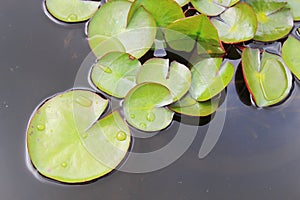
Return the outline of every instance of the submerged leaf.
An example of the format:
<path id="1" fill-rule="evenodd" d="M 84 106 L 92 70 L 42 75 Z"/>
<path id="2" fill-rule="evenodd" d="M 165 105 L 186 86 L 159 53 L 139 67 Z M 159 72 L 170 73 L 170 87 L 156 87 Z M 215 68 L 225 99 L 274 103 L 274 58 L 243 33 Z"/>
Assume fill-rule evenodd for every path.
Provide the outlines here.
<path id="1" fill-rule="evenodd" d="M 120 117 L 118 113 L 114 113 L 111 115 L 119 120 L 110 120 L 109 116 L 95 123 L 103 112 L 107 106 L 108 101 L 91 92 L 82 90 L 74 90 L 57 95 L 45 102 L 34 114 L 29 124 L 27 132 L 27 145 L 29 155 L 33 164 L 42 175 L 61 182 L 72 183 L 86 182 L 100 177 L 112 171 L 124 158 L 130 143 L 129 130 L 125 123 L 120 121 Z M 118 152 L 109 163 L 100 162 L 95 155 L 99 156 L 110 154 L 114 149 L 112 145 L 120 150 Z M 90 146 L 89 142 L 91 137 L 103 138 L 99 142 L 97 147 Z M 117 135 L 119 131 L 126 133 L 127 137 L 123 140 L 118 140 Z"/>
<path id="2" fill-rule="evenodd" d="M 181 8 L 174 0 L 135 0 L 133 3 L 128 15 L 128 21 L 130 21 L 133 17 L 133 16 L 137 9 L 141 7 L 145 8 L 145 9 L 153 15 L 155 20 L 156 20 L 157 26 L 161 27 L 165 27 L 174 21 L 185 17 Z"/>
<path id="3" fill-rule="evenodd" d="M 173 97 L 170 92 L 165 86 L 155 83 L 143 83 L 135 87 L 129 92 L 125 98 L 123 105 L 124 113 L 127 122 L 136 128 L 140 130 L 147 131 L 158 131 L 163 129 L 170 125 L 172 121 L 173 117 L 173 112 L 163 107 L 173 102 Z"/>
<path id="4" fill-rule="evenodd" d="M 260 53 L 258 49 L 253 49 L 247 48 L 243 51 L 242 58 L 242 65 L 244 78 L 247 86 L 257 106 L 262 107 L 270 106 L 278 103 L 284 100 L 288 95 L 291 89 L 292 85 L 292 77 L 290 72 L 285 65 L 281 57 L 276 55 L 265 52 L 262 53 L 262 57 L 260 60 Z"/>
<path id="5" fill-rule="evenodd" d="M 124 98 L 128 91 L 133 88 L 136 84 L 136 75 L 138 70 L 141 66 L 140 62 L 136 59 L 130 55 L 126 53 L 117 52 L 113 52 L 107 54 L 100 59 L 94 66 L 91 72 L 91 79 L 94 85 L 101 90 L 108 94 L 118 98 Z"/>
<path id="6" fill-rule="evenodd" d="M 168 59 L 153 58 L 147 61 L 140 70 L 137 77 L 137 84 L 148 82 L 158 83 L 168 88 L 173 96 L 175 101 L 179 99 L 186 94 L 190 87 L 191 83 L 191 73 L 189 69 L 185 66 L 175 61 L 170 64 Z"/>
<path id="7" fill-rule="evenodd" d="M 110 47 L 109 45 L 111 42 L 118 52 L 123 47 L 127 53 L 132 55 L 137 58 L 142 57 L 151 47 L 154 41 L 156 33 L 156 24 L 154 19 L 152 15 L 147 12 L 143 7 L 138 8 L 132 15 L 131 20 L 127 22 L 128 13 L 131 7 L 131 3 L 125 0 L 120 0 L 116 1 L 110 1 L 102 6 L 89 23 L 88 30 L 89 43 L 91 48 L 98 58 L 102 56 L 106 53 L 102 51 L 103 42 L 105 45 L 105 49 Z M 108 44 L 105 43 L 107 40 L 112 41 Z M 111 51 L 114 49 L 113 47 L 109 50 Z"/>
<path id="8" fill-rule="evenodd" d="M 197 42 L 197 49 L 199 54 L 217 54 L 219 55 L 224 53 L 223 47 L 219 39 L 218 33 L 216 29 L 209 20 L 207 16 L 203 15 L 194 16 L 178 20 L 169 25 L 165 30 L 165 36 L 166 40 L 170 47 L 176 50 L 188 52 L 192 51 L 192 50 Z"/>
<path id="9" fill-rule="evenodd" d="M 209 58 L 201 61 L 195 65 L 192 69 L 192 84 L 190 90 L 191 96 L 199 101 L 206 101 L 210 99 L 218 94 L 229 84 L 233 77 L 234 73 L 234 66 L 229 62 L 225 62 L 222 66 L 222 58 Z"/>
<path id="10" fill-rule="evenodd" d="M 290 35 L 288 39 L 284 44 L 282 50 L 282 56 L 287 66 L 298 79 L 300 79 L 300 56 L 299 58 L 300 52 L 300 41 L 295 38 L 296 37 L 291 36 Z"/>
<path id="11" fill-rule="evenodd" d="M 216 16 L 220 14 L 226 10 L 226 8 L 232 6 L 238 2 L 240 1 L 238 0 L 191 0 L 191 2 L 193 5 L 199 12 L 209 16 Z"/>
<path id="12" fill-rule="evenodd" d="M 96 11 L 97 11 L 100 4 L 100 2 L 92 1 L 72 0 L 46 0 L 46 7 L 50 14 L 52 15 L 59 20 L 66 22 L 79 22 L 87 20 L 93 16 Z"/>
<path id="13" fill-rule="evenodd" d="M 214 24 L 218 31 L 221 40 L 226 43 L 237 43 L 245 41 L 250 40 L 254 37 L 257 27 L 257 21 L 255 13 L 251 7 L 248 4 L 244 3 L 239 3 L 233 7 L 230 8 L 220 15 L 220 19 L 214 18 L 211 19 L 212 23 Z"/>
<path id="14" fill-rule="evenodd" d="M 181 114 L 190 116 L 201 117 L 209 116 L 210 115 L 216 111 L 219 105 L 219 101 L 214 99 L 210 101 L 200 102 L 191 97 L 192 96 L 188 93 L 187 95 L 177 102 L 169 106 L 170 109 L 175 112 Z"/>
<path id="15" fill-rule="evenodd" d="M 256 40 L 265 42 L 278 40 L 285 36 L 292 30 L 293 26 L 293 18 L 290 9 L 286 8 L 286 2 L 278 2 L 271 0 L 267 0 L 263 1 L 259 0 L 246 0 L 252 7 L 256 13 L 258 21 L 258 28 L 254 38 Z"/>

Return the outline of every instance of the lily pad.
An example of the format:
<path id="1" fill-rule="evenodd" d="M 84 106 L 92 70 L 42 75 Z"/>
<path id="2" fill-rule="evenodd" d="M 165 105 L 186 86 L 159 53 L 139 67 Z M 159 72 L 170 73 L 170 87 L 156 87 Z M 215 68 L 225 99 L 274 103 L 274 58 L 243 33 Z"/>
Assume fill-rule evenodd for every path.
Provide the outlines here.
<path id="1" fill-rule="evenodd" d="M 228 9 L 223 13 L 220 15 L 220 19 L 216 18 L 212 18 L 211 20 L 217 29 L 221 40 L 226 43 L 237 43 L 249 40 L 251 40 L 254 36 L 256 32 L 257 28 L 257 22 L 256 15 L 254 11 L 248 4 L 244 3 L 239 3 L 235 5 L 235 6 Z"/>
<path id="2" fill-rule="evenodd" d="M 46 7 L 49 13 L 53 16 L 59 20 L 66 22 L 79 22 L 87 20 L 92 17 L 97 10 L 100 5 L 100 2 L 92 1 L 72 0 L 46 0 Z"/>
<path id="3" fill-rule="evenodd" d="M 135 0 L 133 3 L 128 16 L 128 21 L 129 21 L 133 18 L 135 11 L 141 7 L 143 7 L 144 8 L 151 13 L 154 17 L 156 21 L 158 27 L 165 27 L 170 24 L 174 21 L 185 17 L 183 12 L 180 6 L 173 0 Z"/>
<path id="4" fill-rule="evenodd" d="M 169 107 L 171 110 L 177 113 L 189 116 L 199 117 L 203 117 L 208 116 L 215 112 L 218 108 L 219 104 L 219 101 L 215 99 L 208 101 L 203 102 L 199 102 L 196 100 L 188 93 L 187 95 L 177 102 L 173 104 L 170 106 Z"/>
<path id="5" fill-rule="evenodd" d="M 234 66 L 230 62 L 226 62 L 222 65 L 222 58 L 210 58 L 202 60 L 198 63 L 191 69 L 192 73 L 192 84 L 190 89 L 190 93 L 193 98 L 199 101 L 206 101 L 210 99 L 218 94 L 229 84 L 232 79 L 234 75 Z"/>
<path id="6" fill-rule="evenodd" d="M 282 50 L 282 56 L 287 66 L 298 79 L 300 79 L 300 56 L 299 58 L 300 52 L 300 41 L 295 38 L 296 37 L 291 36 L 290 35 L 288 39 L 284 44 Z"/>
<path id="7" fill-rule="evenodd" d="M 207 16 L 203 15 L 194 16 L 178 20 L 174 22 L 167 27 L 165 31 L 165 36 L 166 40 L 170 47 L 176 50 L 188 52 L 192 51 L 197 41 L 197 49 L 199 54 L 224 54 L 224 50 L 222 45 L 219 39 L 219 36 L 217 31 L 210 21 Z"/>
<path id="8" fill-rule="evenodd" d="M 286 0 L 284 1 L 288 2 L 288 6 L 291 10 L 293 17 L 294 20 L 299 21 L 300 19 L 300 11 L 299 13 L 300 7 L 300 1 L 298 0 Z"/>
<path id="9" fill-rule="evenodd" d="M 161 84 L 169 89 L 173 96 L 175 101 L 179 99 L 187 93 L 190 87 L 191 83 L 191 72 L 186 66 L 179 63 L 175 61 L 170 64 L 168 59 L 153 58 L 147 61 L 140 70 L 137 77 L 137 82 L 138 84 L 147 82 L 151 82 Z"/>
<path id="10" fill-rule="evenodd" d="M 106 93 L 112 96 L 119 98 L 124 98 L 130 89 L 132 89 L 136 84 L 136 75 L 138 70 L 141 66 L 140 62 L 136 59 L 130 55 L 126 53 L 116 52 L 111 52 L 102 57 L 94 66 L 91 72 L 91 79 L 94 85 L 101 90 Z"/>
<path id="11" fill-rule="evenodd" d="M 138 85 L 131 90 L 126 96 L 123 104 L 124 114 L 126 119 L 129 124 L 138 129 L 144 131 L 158 131 L 163 129 L 170 125 L 172 121 L 174 113 L 163 106 L 170 105 L 173 101 L 173 97 L 170 92 L 165 86 L 155 83 L 144 83 Z"/>
<path id="12" fill-rule="evenodd" d="M 175 2 L 177 2 L 181 7 L 189 3 L 191 1 L 189 0 L 175 0 Z"/>
<path id="13" fill-rule="evenodd" d="M 292 76 L 290 72 L 285 65 L 281 57 L 276 55 L 265 52 L 262 53 L 262 57 L 260 60 L 260 51 L 257 49 L 253 49 L 247 48 L 243 50 L 242 59 L 242 66 L 244 78 L 249 91 L 250 91 L 252 97 L 258 107 L 265 107 L 273 105 L 279 103 L 285 99 L 288 95 L 291 89 L 292 85 Z"/>
<path id="14" fill-rule="evenodd" d="M 286 7 L 287 3 L 285 2 L 279 2 L 268 0 L 263 1 L 259 0 L 246 0 L 252 7 L 256 13 L 258 21 L 258 28 L 254 38 L 256 40 L 266 42 L 270 41 L 274 41 L 282 38 L 288 34 L 292 30 L 293 26 L 293 18 L 290 9 Z"/>
<path id="15" fill-rule="evenodd" d="M 88 27 L 88 33 L 89 43 L 91 48 L 95 54 L 99 57 L 103 56 L 102 43 L 108 40 L 108 39 L 114 41 L 113 43 L 117 50 L 122 49 L 122 45 L 124 47 L 126 52 L 132 55 L 137 58 L 142 57 L 151 47 L 154 41 L 156 34 L 156 23 L 152 15 L 147 12 L 143 7 L 140 7 L 133 13 L 130 21 L 127 21 L 128 15 L 131 5 L 131 3 L 125 0 L 119 0 L 117 1 L 110 1 L 102 6 L 99 10 L 94 16 L 91 20 Z"/>
<path id="16" fill-rule="evenodd" d="M 240 1 L 238 0 L 191 0 L 192 5 L 196 8 L 199 12 L 209 16 L 216 16 L 220 14 L 226 10 L 226 8 L 232 6 L 238 2 Z"/>
<path id="17" fill-rule="evenodd" d="M 96 94 L 88 91 L 80 90 L 73 90 L 57 95 L 45 102 L 34 114 L 30 121 L 27 131 L 27 145 L 29 155 L 33 164 L 40 173 L 47 177 L 61 182 L 70 183 L 76 183 L 89 181 L 100 177 L 112 171 L 123 159 L 129 147 L 130 141 L 130 137 L 123 138 L 120 141 L 119 131 L 130 134 L 128 128 L 125 123 L 121 124 L 118 120 L 110 120 L 109 116 L 96 122 L 107 106 L 108 102 Z M 99 161 L 93 154 L 101 155 L 110 153 L 112 149 L 106 147 L 108 143 L 112 144 L 121 150 L 118 154 L 114 155 L 113 162 L 113 167 Z M 90 144 L 84 141 L 89 138 L 92 132 L 93 136 L 106 139 L 99 141 L 97 148 L 93 146 L 86 148 Z M 114 118 L 117 118 L 118 113 L 113 113 Z"/>

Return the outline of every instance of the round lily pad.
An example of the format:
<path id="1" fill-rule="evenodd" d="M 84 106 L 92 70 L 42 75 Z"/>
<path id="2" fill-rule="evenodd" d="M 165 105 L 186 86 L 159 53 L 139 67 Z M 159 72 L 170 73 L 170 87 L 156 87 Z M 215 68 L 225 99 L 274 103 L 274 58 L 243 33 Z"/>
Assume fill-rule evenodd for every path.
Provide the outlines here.
<path id="1" fill-rule="evenodd" d="M 107 117 L 96 122 L 107 106 L 108 102 L 96 94 L 89 91 L 79 90 L 74 90 L 56 95 L 44 103 L 41 107 L 37 109 L 30 121 L 27 131 L 27 142 L 28 152 L 32 162 L 36 169 L 43 175 L 47 177 L 61 182 L 72 183 L 86 182 L 100 177 L 110 172 L 122 161 L 129 147 L 130 141 L 130 137 L 123 138 L 118 137 L 120 132 L 130 135 L 128 128 L 125 123 L 117 123 L 119 120 L 114 121 Z M 118 154 L 114 155 L 113 163 L 108 164 L 99 161 L 95 155 L 109 154 L 113 148 L 106 148 L 108 142 L 122 150 Z M 92 131 L 93 137 L 103 138 L 99 140 L 98 147 L 89 146 L 89 138 Z M 113 113 L 115 119 L 118 113 Z"/>
<path id="2" fill-rule="evenodd" d="M 149 82 L 157 83 L 163 85 L 169 89 L 173 96 L 175 101 L 179 99 L 187 93 L 190 87 L 191 83 L 191 72 L 186 66 L 175 61 L 170 64 L 168 59 L 153 58 L 149 60 L 143 65 L 138 74 L 137 79 L 138 84 L 142 83 Z"/>
<path id="3" fill-rule="evenodd" d="M 290 36 L 289 36 L 287 41 L 284 44 L 282 50 L 282 56 L 287 66 L 298 79 L 300 79 L 300 56 L 299 58 L 300 52 L 300 41 L 295 38 L 296 37 Z"/>
<path id="4" fill-rule="evenodd" d="M 165 27 L 170 24 L 174 21 L 185 17 L 183 12 L 179 4 L 178 4 L 173 0 L 135 0 L 133 3 L 128 16 L 128 18 L 129 22 L 132 18 L 137 9 L 141 7 L 145 8 L 148 11 L 153 15 L 156 21 L 158 27 Z"/>
<path id="5" fill-rule="evenodd" d="M 221 40 L 226 43 L 237 43 L 249 40 L 251 40 L 254 36 L 256 32 L 257 28 L 257 22 L 256 15 L 254 11 L 248 4 L 244 3 L 239 3 L 235 5 L 235 6 L 228 9 L 223 13 L 220 15 L 220 19 L 216 18 L 212 18 L 211 20 L 217 29 Z"/>
<path id="6" fill-rule="evenodd" d="M 100 4 L 100 2 L 92 1 L 72 0 L 46 0 L 46 7 L 49 13 L 53 16 L 59 20 L 66 22 L 79 22 L 87 20 L 93 16 L 96 11 L 97 11 Z"/>
<path id="7" fill-rule="evenodd" d="M 173 101 L 173 97 L 170 92 L 165 86 L 155 83 L 144 83 L 138 85 L 131 90 L 126 96 L 123 104 L 124 114 L 126 119 L 129 124 L 138 129 L 144 131 L 158 131 L 163 129 L 170 125 L 172 121 L 174 113 L 163 106 L 170 105 Z"/>
<path id="8" fill-rule="evenodd" d="M 293 26 L 293 18 L 290 9 L 286 7 L 287 3 L 285 2 L 279 2 L 268 0 L 264 1 L 258 0 L 246 0 L 252 7 L 256 13 L 258 21 L 258 28 L 254 38 L 256 40 L 266 42 L 270 41 L 274 41 L 282 38 L 288 34 L 292 30 Z"/>
<path id="9" fill-rule="evenodd" d="M 192 50 L 197 42 L 197 46 L 198 54 L 212 54 L 217 55 L 224 54 L 224 50 L 222 45 L 217 31 L 210 21 L 207 16 L 200 14 L 202 15 L 198 15 L 178 20 L 169 25 L 165 30 L 165 36 L 166 40 L 170 47 L 176 50 L 188 52 L 192 51 Z"/>
<path id="10" fill-rule="evenodd" d="M 207 58 L 199 62 L 191 69 L 192 73 L 192 84 L 190 89 L 190 93 L 193 98 L 199 101 L 206 101 L 210 99 L 218 94 L 229 84 L 232 79 L 234 75 L 234 66 L 230 62 L 226 62 L 222 65 L 222 58 Z"/>
<path id="11" fill-rule="evenodd" d="M 209 16 L 216 16 L 220 14 L 226 10 L 226 8 L 232 6 L 238 2 L 240 1 L 238 0 L 191 0 L 192 5 L 196 8 L 199 12 Z"/>
<path id="12" fill-rule="evenodd" d="M 284 100 L 288 95 L 291 89 L 292 85 L 292 76 L 290 72 L 285 65 L 281 57 L 276 55 L 265 52 L 262 53 L 262 57 L 260 60 L 260 51 L 257 49 L 253 49 L 247 48 L 243 50 L 242 59 L 242 66 L 244 78 L 249 91 L 250 91 L 252 97 L 258 107 L 265 107 L 273 105 L 278 103 Z"/>
<path id="13" fill-rule="evenodd" d="M 215 112 L 217 109 L 219 105 L 219 101 L 215 99 L 208 101 L 203 102 L 199 102 L 196 100 L 188 93 L 188 94 L 183 97 L 182 99 L 175 103 L 169 106 L 170 109 L 175 112 L 181 114 L 189 116 L 199 117 L 203 117 L 208 116 Z"/>
<path id="14" fill-rule="evenodd" d="M 136 84 L 136 75 L 138 70 L 141 66 L 140 62 L 129 54 L 120 52 L 111 52 L 102 57 L 93 67 L 91 74 L 91 79 L 93 84 L 98 88 L 104 92 L 112 96 L 119 98 L 124 98 L 130 89 L 132 89 Z"/>
<path id="15" fill-rule="evenodd" d="M 90 46 L 96 56 L 101 57 L 104 53 L 102 49 L 103 42 L 107 40 L 112 40 L 113 45 L 118 50 L 122 49 L 122 45 L 126 52 L 132 55 L 137 58 L 142 57 L 151 47 L 154 41 L 156 34 L 156 23 L 152 15 L 148 12 L 142 7 L 140 7 L 133 12 L 130 20 L 127 20 L 129 11 L 131 7 L 131 3 L 125 0 L 119 0 L 117 1 L 110 1 L 102 6 L 94 16 L 91 20 L 88 27 L 88 37 Z M 105 44 L 105 48 L 108 48 L 109 45 Z"/>

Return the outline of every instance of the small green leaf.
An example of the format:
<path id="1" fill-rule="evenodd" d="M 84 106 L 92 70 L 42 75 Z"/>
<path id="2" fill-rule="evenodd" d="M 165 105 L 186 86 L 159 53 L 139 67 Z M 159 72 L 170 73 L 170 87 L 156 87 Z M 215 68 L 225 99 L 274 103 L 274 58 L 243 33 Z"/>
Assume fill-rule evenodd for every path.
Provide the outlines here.
<path id="1" fill-rule="evenodd" d="M 242 58 L 242 65 L 244 77 L 247 86 L 257 106 L 262 107 L 270 106 L 278 103 L 284 100 L 288 95 L 291 89 L 292 85 L 292 77 L 290 72 L 285 65 L 281 57 L 276 55 L 265 52 L 262 53 L 262 57 L 260 60 L 260 53 L 258 49 L 253 49 L 247 48 L 243 51 Z"/>
<path id="2" fill-rule="evenodd" d="M 131 7 L 131 3 L 125 0 L 119 0 L 117 1 L 110 1 L 102 6 L 99 10 L 94 16 L 90 22 L 88 28 L 88 33 L 89 43 L 91 48 L 98 58 L 102 56 L 106 53 L 102 51 L 103 42 L 109 40 L 108 44 L 105 44 L 105 49 L 109 49 L 108 53 L 109 52 L 115 49 L 118 51 L 121 51 L 122 47 L 125 48 L 125 51 L 130 54 L 137 58 L 142 57 L 151 47 L 154 41 L 156 34 L 156 24 L 154 19 L 152 15 L 147 12 L 143 7 L 138 8 L 132 15 L 131 20 L 127 22 L 128 13 Z M 112 42 L 112 47 L 109 46 Z"/>
<path id="3" fill-rule="evenodd" d="M 225 62 L 222 66 L 222 58 L 209 58 L 201 61 L 195 65 L 192 69 L 192 84 L 190 90 L 191 96 L 199 101 L 206 101 L 210 99 L 218 94 L 229 84 L 233 77 L 234 73 L 234 66 L 229 62 Z"/>
<path id="4" fill-rule="evenodd" d="M 211 100 L 212 101 L 199 102 L 191 97 L 192 96 L 188 93 L 187 95 L 177 102 L 168 107 L 175 112 L 181 114 L 190 116 L 201 117 L 209 116 L 210 115 L 216 111 L 219 105 L 219 101 L 215 99 Z"/>
<path id="5" fill-rule="evenodd" d="M 98 95 L 89 91 L 79 90 L 74 90 L 57 95 L 45 102 L 34 114 L 29 124 L 27 131 L 27 145 L 29 155 L 33 164 L 42 175 L 61 182 L 72 183 L 86 182 L 100 177 L 112 171 L 123 159 L 129 147 L 130 142 L 129 131 L 125 123 L 120 123 L 120 120 L 111 120 L 107 117 L 96 122 L 107 106 L 108 101 L 103 99 Z M 109 154 L 113 149 L 111 145 L 112 144 L 120 149 L 110 162 L 106 163 L 98 161 L 96 157 Z M 96 138 L 102 138 L 102 140 L 97 139 L 98 147 L 90 146 L 89 141 L 89 137 Z M 119 141 L 117 137 L 120 131 L 124 132 L 129 136 Z M 113 113 L 114 119 L 117 118 L 118 113 Z"/>
<path id="6" fill-rule="evenodd" d="M 240 1 L 238 0 L 191 0 L 191 2 L 193 5 L 199 12 L 209 16 L 216 16 L 220 14 L 226 10 L 226 8 L 232 6 L 238 2 Z"/>
<path id="7" fill-rule="evenodd" d="M 175 0 L 175 2 L 177 2 L 181 7 L 189 3 L 191 1 L 189 0 Z"/>
<path id="8" fill-rule="evenodd" d="M 130 21 L 138 8 L 143 7 L 153 15 L 156 21 L 158 27 L 165 27 L 170 24 L 174 21 L 185 17 L 181 8 L 174 0 L 135 0 L 133 3 L 128 16 L 128 21 Z"/>
<path id="9" fill-rule="evenodd" d="M 46 7 L 50 14 L 52 15 L 59 20 L 66 22 L 79 22 L 87 20 L 93 16 L 96 11 L 97 11 L 100 4 L 100 2 L 92 1 L 72 0 L 46 0 Z"/>
<path id="10" fill-rule="evenodd" d="M 223 13 L 220 15 L 220 19 L 215 18 L 211 19 L 212 23 L 214 24 L 218 31 L 221 40 L 226 43 L 237 43 L 245 41 L 250 40 L 254 37 L 257 27 L 257 21 L 255 13 L 251 7 L 248 4 L 244 3 L 239 3 L 235 5 L 235 6 L 228 9 Z"/>
<path id="11" fill-rule="evenodd" d="M 165 86 L 155 83 L 144 83 L 138 85 L 131 90 L 126 96 L 123 104 L 124 114 L 126 119 L 129 124 L 138 129 L 144 131 L 158 131 L 163 129 L 167 127 L 172 121 L 173 116 L 173 112 L 163 107 L 170 104 L 173 102 L 173 97 L 170 92 Z"/>
<path id="12" fill-rule="evenodd" d="M 224 54 L 224 50 L 222 45 L 219 39 L 218 33 L 216 29 L 209 20 L 207 16 L 203 15 L 194 16 L 178 20 L 169 25 L 165 30 L 165 36 L 166 40 L 170 47 L 176 50 L 182 51 L 189 52 L 194 48 L 196 41 L 197 43 L 198 54 Z"/>
<path id="13" fill-rule="evenodd" d="M 290 36 L 289 36 L 287 41 L 284 44 L 282 50 L 282 56 L 287 66 L 298 79 L 300 79 L 300 56 L 299 58 L 300 52 L 300 41 L 295 38 L 296 37 Z"/>
<path id="14" fill-rule="evenodd" d="M 124 98 L 130 89 L 132 89 L 136 84 L 136 75 L 138 70 L 141 66 L 140 62 L 136 59 L 130 55 L 126 53 L 117 52 L 113 52 L 107 54 L 100 59 L 94 66 L 91 73 L 91 79 L 94 85 L 101 90 L 106 93 L 115 97 L 120 98 Z"/>
<path id="15" fill-rule="evenodd" d="M 258 28 L 254 38 L 256 40 L 266 42 L 270 41 L 274 41 L 282 38 L 288 34 L 292 30 L 293 26 L 293 18 L 290 9 L 286 8 L 287 2 L 279 2 L 268 0 L 263 1 L 259 0 L 246 0 L 252 7 L 256 13 L 258 21 Z"/>
<path id="16" fill-rule="evenodd" d="M 137 77 L 137 82 L 138 84 L 147 82 L 151 82 L 161 84 L 169 89 L 173 96 L 175 101 L 179 99 L 187 93 L 190 87 L 191 83 L 191 73 L 189 69 L 185 66 L 175 61 L 169 66 L 169 60 L 167 59 L 154 58 L 147 61 L 140 70 Z"/>

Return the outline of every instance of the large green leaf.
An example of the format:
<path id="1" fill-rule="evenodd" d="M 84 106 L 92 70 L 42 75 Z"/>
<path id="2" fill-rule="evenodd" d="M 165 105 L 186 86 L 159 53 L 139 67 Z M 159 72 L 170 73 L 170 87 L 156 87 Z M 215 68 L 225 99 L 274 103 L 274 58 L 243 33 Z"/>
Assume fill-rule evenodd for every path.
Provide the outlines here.
<path id="1" fill-rule="evenodd" d="M 191 73 L 189 69 L 185 66 L 175 61 L 170 64 L 168 59 L 153 58 L 147 61 L 140 70 L 137 77 L 137 84 L 148 82 L 158 83 L 165 86 L 169 89 L 173 96 L 175 101 L 179 99 L 186 94 L 190 87 L 191 83 Z"/>
<path id="2" fill-rule="evenodd" d="M 217 109 L 219 105 L 219 101 L 214 99 L 210 101 L 200 102 L 191 97 L 192 96 L 188 93 L 187 95 L 177 102 L 173 104 L 170 106 L 169 107 L 171 110 L 177 113 L 190 116 L 201 117 L 208 116 L 215 112 Z"/>
<path id="3" fill-rule="evenodd" d="M 133 3 L 128 16 L 129 21 L 133 18 L 134 14 L 138 8 L 143 7 L 153 15 L 156 21 L 158 27 L 165 27 L 174 21 L 185 17 L 181 8 L 174 0 L 135 0 Z"/>
<path id="4" fill-rule="evenodd" d="M 165 36 L 166 40 L 170 47 L 176 50 L 182 51 L 189 52 L 194 48 L 196 41 L 197 43 L 198 54 L 223 54 L 224 50 L 221 43 L 219 39 L 218 33 L 216 29 L 209 20 L 207 16 L 203 15 L 194 16 L 178 20 L 169 25 L 165 30 Z"/>
<path id="5" fill-rule="evenodd" d="M 240 1 L 238 0 L 191 0 L 192 5 L 196 8 L 199 12 L 209 16 L 216 16 L 220 14 L 226 10 L 226 8 L 232 6 L 238 2 Z"/>
<path id="6" fill-rule="evenodd" d="M 91 72 L 91 79 L 94 85 L 101 90 L 108 94 L 118 98 L 124 98 L 128 91 L 136 85 L 136 76 L 137 72 L 141 65 L 139 61 L 130 55 L 126 53 L 116 52 L 111 52 L 102 57 L 94 66 Z"/>
<path id="7" fill-rule="evenodd" d="M 59 20 L 66 22 L 79 22 L 87 20 L 93 16 L 96 11 L 97 11 L 100 4 L 100 2 L 92 1 L 72 0 L 46 0 L 46 7 L 50 14 L 52 15 Z"/>
<path id="8" fill-rule="evenodd" d="M 258 49 L 253 49 L 247 48 L 243 51 L 242 58 L 242 67 L 245 81 L 248 88 L 257 106 L 262 107 L 270 106 L 278 103 L 284 100 L 288 95 L 291 89 L 292 85 L 292 77 L 290 72 L 285 65 L 281 57 L 276 55 L 265 52 L 262 53 L 262 57 L 260 60 L 260 53 Z"/>
<path id="9" fill-rule="evenodd" d="M 282 50 L 282 56 L 287 66 L 298 79 L 300 79 L 300 41 L 295 38 L 296 37 L 290 36 L 289 36 L 287 41 L 284 44 Z"/>
<path id="10" fill-rule="evenodd" d="M 228 9 L 223 13 L 220 15 L 220 19 L 216 18 L 211 19 L 212 23 L 214 24 L 218 31 L 221 40 L 226 43 L 238 43 L 244 41 L 251 40 L 254 36 L 257 29 L 257 21 L 255 13 L 251 7 L 248 4 L 244 3 L 239 3 L 235 5 L 235 6 Z"/>
<path id="11" fill-rule="evenodd" d="M 127 122 L 136 128 L 145 131 L 158 131 L 163 129 L 167 127 L 172 121 L 173 116 L 173 112 L 163 107 L 170 104 L 173 102 L 173 97 L 170 92 L 165 86 L 155 83 L 144 83 L 138 85 L 131 90 L 126 96 L 123 104 L 124 114 Z"/>
<path id="12" fill-rule="evenodd" d="M 278 2 L 270 0 L 260 1 L 262 0 L 247 0 L 247 4 L 248 3 L 252 6 L 256 13 L 258 21 L 258 28 L 254 38 L 255 40 L 267 42 L 268 41 L 274 41 L 279 39 L 285 36 L 292 30 L 293 26 L 293 18 L 290 9 L 286 8 L 286 2 Z"/>
<path id="13" fill-rule="evenodd" d="M 108 40 L 112 43 L 111 52 L 114 48 L 118 51 L 122 50 L 122 45 L 126 52 L 132 55 L 137 58 L 142 57 L 151 47 L 154 41 L 156 34 L 156 24 L 154 19 L 152 15 L 147 12 L 143 7 L 140 7 L 133 13 L 130 21 L 127 21 L 128 13 L 131 7 L 131 3 L 125 0 L 120 0 L 116 1 L 110 1 L 102 6 L 89 23 L 88 30 L 89 43 L 91 48 L 95 54 L 99 57 L 103 56 L 104 52 L 102 46 L 109 49 L 109 45 L 105 42 Z"/>
<path id="14" fill-rule="evenodd" d="M 199 101 L 206 101 L 210 99 L 218 94 L 229 84 L 233 77 L 234 73 L 234 66 L 229 62 L 225 62 L 222 66 L 222 58 L 209 58 L 201 61 L 195 65 L 192 69 L 192 84 L 190 90 L 191 96 Z"/>
<path id="15" fill-rule="evenodd" d="M 80 90 L 74 90 L 57 95 L 45 102 L 34 114 L 29 124 L 27 131 L 27 145 L 29 155 L 33 164 L 42 175 L 61 182 L 72 183 L 86 182 L 104 175 L 113 170 L 123 159 L 129 147 L 130 141 L 130 133 L 128 128 L 124 122 L 121 122 L 121 118 L 119 114 L 115 113 L 97 122 L 96 122 L 107 106 L 108 102 L 96 94 L 88 91 Z M 118 148 L 120 151 L 113 157 L 111 162 L 107 164 L 99 161 L 99 156 L 108 154 L 115 149 L 111 147 Z M 98 140 L 98 147 L 89 146 L 90 136 L 94 138 L 102 138 L 102 140 Z M 112 116 L 116 120 L 110 120 Z M 105 147 L 110 146 L 110 148 Z"/>

